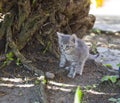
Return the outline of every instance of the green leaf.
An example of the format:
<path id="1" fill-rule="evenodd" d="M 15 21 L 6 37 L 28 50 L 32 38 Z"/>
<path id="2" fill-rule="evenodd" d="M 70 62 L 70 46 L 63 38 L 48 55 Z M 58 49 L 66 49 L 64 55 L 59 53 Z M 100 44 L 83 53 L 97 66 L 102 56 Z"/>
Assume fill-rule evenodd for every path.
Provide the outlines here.
<path id="1" fill-rule="evenodd" d="M 110 80 L 113 84 L 114 83 L 117 81 L 117 77 L 115 76 L 104 76 L 104 78 L 103 76 L 101 80 L 102 82 Z"/>
<path id="2" fill-rule="evenodd" d="M 8 58 L 12 58 L 13 56 L 13 54 L 14 53 L 10 52 L 6 54 L 7 59 Z"/>
<path id="3" fill-rule="evenodd" d="M 21 63 L 20 64 L 20 59 L 18 58 L 17 57 L 16 64 L 18 67 Z"/>
<path id="4" fill-rule="evenodd" d="M 15 60 L 11 57 L 7 59 L 10 61 L 12 61 Z"/>
<path id="5" fill-rule="evenodd" d="M 7 61 L 4 61 L 4 65 L 8 64 L 7 63 Z"/>
<path id="6" fill-rule="evenodd" d="M 104 82 L 104 81 L 108 81 L 109 80 L 109 76 L 106 76 L 102 77 L 101 81 Z"/>
<path id="7" fill-rule="evenodd" d="M 116 65 L 118 66 L 119 67 L 120 67 L 120 63 Z"/>
<path id="8" fill-rule="evenodd" d="M 45 49 L 44 49 L 43 53 L 44 55 L 49 48 L 51 44 L 49 40 L 47 43 L 47 45 Z"/>
<path id="9" fill-rule="evenodd" d="M 104 66 L 108 68 L 112 68 L 112 65 L 110 64 L 104 64 Z"/>
<path id="10" fill-rule="evenodd" d="M 10 52 L 6 54 L 6 61 L 13 61 L 14 59 L 13 58 L 13 54 L 14 53 Z"/>
<path id="11" fill-rule="evenodd" d="M 46 79 L 43 79 L 42 82 L 44 84 L 48 83 L 47 82 Z"/>
<path id="12" fill-rule="evenodd" d="M 111 76 L 110 79 L 112 83 L 115 83 L 117 81 L 117 77 L 115 76 Z"/>
<path id="13" fill-rule="evenodd" d="M 39 80 L 35 80 L 35 85 L 41 84 L 40 83 L 40 81 Z"/>
<path id="14" fill-rule="evenodd" d="M 76 90 L 74 99 L 74 103 L 81 103 L 82 97 L 82 92 L 79 86 L 78 86 Z"/>
<path id="15" fill-rule="evenodd" d="M 32 0 L 32 1 L 33 6 L 36 0 Z"/>
<path id="16" fill-rule="evenodd" d="M 113 98 L 109 98 L 108 100 L 112 102 L 117 102 L 117 99 Z"/>

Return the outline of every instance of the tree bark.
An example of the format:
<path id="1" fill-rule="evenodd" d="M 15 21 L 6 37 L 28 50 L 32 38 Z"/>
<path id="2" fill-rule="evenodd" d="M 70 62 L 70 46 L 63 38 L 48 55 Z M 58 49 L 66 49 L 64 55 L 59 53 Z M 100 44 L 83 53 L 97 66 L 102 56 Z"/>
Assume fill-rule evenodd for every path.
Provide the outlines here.
<path id="1" fill-rule="evenodd" d="M 19 50 L 23 49 L 28 42 L 29 41 L 30 41 L 33 36 L 34 35 L 41 44 L 42 45 L 46 48 L 48 44 L 50 44 L 48 50 L 54 53 L 57 51 L 56 42 L 57 42 L 56 33 L 57 31 L 71 34 L 74 33 L 75 33 L 81 38 L 91 29 L 94 23 L 95 19 L 96 18 L 92 15 L 90 15 L 88 14 L 90 5 L 90 1 L 88 0 L 76 0 L 78 1 L 72 0 L 63 0 L 65 1 L 57 0 L 59 1 L 53 0 L 46 0 L 48 1 L 40 0 L 15 0 L 11 1 L 7 0 L 1 0 L 0 2 L 1 10 L 4 15 L 6 15 L 3 22 L 1 22 L 0 29 L 0 40 L 2 39 L 5 34 L 6 36 L 6 30 L 8 27 L 12 29 L 12 31 L 13 39 Z M 9 21 L 10 22 L 7 18 L 7 15 L 11 15 L 13 16 L 13 20 L 11 26 L 8 25 Z M 44 39 L 46 36 L 46 40 Z M 54 50 L 53 48 L 54 46 Z"/>

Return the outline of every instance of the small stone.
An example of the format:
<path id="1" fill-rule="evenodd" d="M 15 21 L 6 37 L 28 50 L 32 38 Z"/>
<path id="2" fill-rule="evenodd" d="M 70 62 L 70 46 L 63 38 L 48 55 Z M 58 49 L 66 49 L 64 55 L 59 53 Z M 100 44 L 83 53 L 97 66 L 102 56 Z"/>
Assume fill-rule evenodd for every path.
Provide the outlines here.
<path id="1" fill-rule="evenodd" d="M 52 79 L 56 76 L 52 73 L 48 72 L 47 72 L 45 74 L 47 78 Z"/>

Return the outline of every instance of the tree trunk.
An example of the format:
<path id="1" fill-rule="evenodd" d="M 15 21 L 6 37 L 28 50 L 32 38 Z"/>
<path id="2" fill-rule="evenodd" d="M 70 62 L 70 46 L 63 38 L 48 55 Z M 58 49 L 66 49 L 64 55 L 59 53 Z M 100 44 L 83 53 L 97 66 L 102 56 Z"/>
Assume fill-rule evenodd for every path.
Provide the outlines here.
<path id="1" fill-rule="evenodd" d="M 64 1 L 58 0 L 44 0 L 11 0 L 13 1 L 7 0 L 1 0 L 0 3 L 0 9 L 2 13 L 2 15 L 5 15 L 4 19 L 1 23 L 0 28 L 0 40 L 2 40 L 2 38 L 8 35 L 6 33 L 10 31 L 12 36 L 12 40 L 14 41 L 17 46 L 18 50 L 19 50 L 23 49 L 28 42 L 29 41 L 30 41 L 33 36 L 34 35 L 40 43 L 42 45 L 45 47 L 48 47 L 48 50 L 56 54 L 57 49 L 56 44 L 57 41 L 56 34 L 57 31 L 72 34 L 70 33 L 74 33 L 78 35 L 78 37 L 82 38 L 92 27 L 94 23 L 95 19 L 93 15 L 88 15 L 90 5 L 90 1 L 88 0 L 76 0 L 78 1 L 70 0 L 62 0 Z M 6 45 L 6 47 L 8 46 L 10 45 Z M 53 48 L 54 46 L 54 50 Z"/>

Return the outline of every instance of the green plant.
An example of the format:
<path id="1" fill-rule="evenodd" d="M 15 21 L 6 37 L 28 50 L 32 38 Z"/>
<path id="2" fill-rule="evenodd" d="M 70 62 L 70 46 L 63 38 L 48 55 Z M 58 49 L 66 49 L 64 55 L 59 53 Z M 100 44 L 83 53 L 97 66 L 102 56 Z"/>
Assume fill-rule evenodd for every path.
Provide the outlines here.
<path id="1" fill-rule="evenodd" d="M 115 83 L 117 80 L 117 76 L 104 76 L 104 78 L 103 76 L 101 80 L 102 82 L 107 81 L 112 81 L 110 82 Z"/>
<path id="2" fill-rule="evenodd" d="M 10 64 L 8 63 L 14 60 L 13 55 L 13 54 L 14 53 L 10 52 L 6 54 L 6 60 L 4 61 L 4 65 Z"/>
<path id="3" fill-rule="evenodd" d="M 35 85 L 39 85 L 41 83 L 45 85 L 47 82 L 47 81 L 44 76 L 41 76 L 37 78 L 34 82 Z"/>
<path id="4" fill-rule="evenodd" d="M 109 98 L 108 100 L 114 103 L 120 103 L 120 98 Z"/>
<path id="5" fill-rule="evenodd" d="M 97 34 L 101 34 L 101 31 L 98 29 L 92 29 L 92 32 Z"/>
<path id="6" fill-rule="evenodd" d="M 47 82 L 48 81 L 44 78 L 42 81 L 43 84 L 46 84 Z"/>
<path id="7" fill-rule="evenodd" d="M 98 53 L 97 48 L 96 42 L 93 42 L 91 48 L 92 55 L 93 54 L 97 54 Z"/>
<path id="8" fill-rule="evenodd" d="M 39 85 L 40 83 L 40 79 L 39 81 L 38 79 L 34 81 L 35 86 L 36 85 Z"/>
<path id="9" fill-rule="evenodd" d="M 116 65 L 118 66 L 119 77 L 120 79 L 120 63 Z"/>
<path id="10" fill-rule="evenodd" d="M 34 5 L 36 0 L 32 0 L 32 5 Z"/>
<path id="11" fill-rule="evenodd" d="M 90 85 L 84 86 L 85 91 L 86 90 L 89 90 L 95 88 L 96 88 L 96 84 L 92 84 L 94 85 Z"/>
<path id="12" fill-rule="evenodd" d="M 43 50 L 43 54 L 45 54 L 49 48 L 51 44 L 49 40 L 47 43 L 47 44 L 46 48 Z"/>
<path id="13" fill-rule="evenodd" d="M 15 59 L 14 59 L 13 55 L 14 56 L 12 52 L 10 52 L 6 54 L 6 58 L 4 62 L 4 65 L 6 65 L 10 63 L 11 61 L 15 61 L 15 62 L 18 67 L 21 63 L 19 58 Z"/>
<path id="14" fill-rule="evenodd" d="M 74 103 L 81 103 L 82 99 L 82 91 L 79 86 L 78 86 L 76 90 L 74 99 Z"/>
<path id="15" fill-rule="evenodd" d="M 120 63 L 116 65 L 118 66 L 119 67 L 120 67 Z"/>
<path id="16" fill-rule="evenodd" d="M 104 64 L 102 65 L 108 68 L 112 69 L 112 65 L 110 64 Z"/>
<path id="17" fill-rule="evenodd" d="M 21 63 L 19 58 L 17 58 L 16 60 L 16 64 L 18 67 Z"/>

